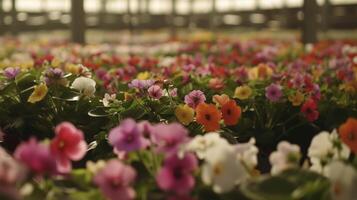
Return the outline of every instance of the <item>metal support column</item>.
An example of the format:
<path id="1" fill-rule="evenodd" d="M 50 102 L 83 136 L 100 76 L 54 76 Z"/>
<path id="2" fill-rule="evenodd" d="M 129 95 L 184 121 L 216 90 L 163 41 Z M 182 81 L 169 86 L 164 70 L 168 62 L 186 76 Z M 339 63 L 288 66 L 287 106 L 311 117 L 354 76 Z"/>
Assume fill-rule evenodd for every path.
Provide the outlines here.
<path id="1" fill-rule="evenodd" d="M 18 27 L 17 20 L 17 13 L 16 4 L 16 0 L 11 0 L 12 5 L 11 10 L 11 20 L 12 18 L 11 31 L 12 35 L 17 35 L 18 33 L 18 29 L 17 25 Z"/>
<path id="2" fill-rule="evenodd" d="M 72 41 L 76 43 L 84 44 L 85 42 L 85 27 L 86 29 L 85 20 L 84 1 L 85 0 L 72 0 L 71 3 L 71 31 Z"/>
<path id="3" fill-rule="evenodd" d="M 175 25 L 176 17 L 176 0 L 171 0 L 171 16 L 170 31 L 171 37 L 174 38 L 177 36 L 176 29 L 176 23 Z"/>
<path id="4" fill-rule="evenodd" d="M 317 19 L 318 5 L 316 1 L 317 0 L 304 0 L 303 10 L 303 14 L 302 31 L 302 40 L 304 44 L 313 43 L 317 42 L 317 35 L 318 27 Z"/>

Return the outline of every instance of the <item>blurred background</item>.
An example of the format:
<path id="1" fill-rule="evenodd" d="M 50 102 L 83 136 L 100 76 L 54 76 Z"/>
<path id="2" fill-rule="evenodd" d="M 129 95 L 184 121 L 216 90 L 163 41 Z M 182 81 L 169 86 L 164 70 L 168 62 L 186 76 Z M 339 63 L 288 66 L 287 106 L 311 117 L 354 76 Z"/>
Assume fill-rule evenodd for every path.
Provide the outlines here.
<path id="1" fill-rule="evenodd" d="M 65 38 L 80 43 L 87 43 L 105 41 L 125 40 L 143 36 L 155 38 L 176 38 L 181 36 L 198 32 L 205 32 L 215 36 L 222 34 L 239 34 L 243 37 L 249 35 L 268 37 L 299 37 L 306 43 L 312 43 L 322 38 L 326 39 L 339 37 L 346 38 L 357 38 L 357 0 L 0 0 L 0 34 L 5 36 L 48 37 Z"/>

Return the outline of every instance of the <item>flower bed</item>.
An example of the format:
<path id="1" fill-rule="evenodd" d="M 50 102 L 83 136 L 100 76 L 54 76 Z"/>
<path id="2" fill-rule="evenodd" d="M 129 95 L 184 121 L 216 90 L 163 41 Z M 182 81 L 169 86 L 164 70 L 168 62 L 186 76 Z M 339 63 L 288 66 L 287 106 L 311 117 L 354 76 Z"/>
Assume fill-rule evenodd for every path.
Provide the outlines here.
<path id="1" fill-rule="evenodd" d="M 356 168 L 357 134 L 357 43 L 353 41 L 326 41 L 305 48 L 297 42 L 287 41 L 255 40 L 256 41 L 170 42 L 154 45 L 142 45 L 131 55 L 129 47 L 120 45 L 96 45 L 80 46 L 61 42 L 28 44 L 9 41 L 5 41 L 0 53 L 2 72 L 0 78 L 0 155 L 0 197 L 14 199 L 230 199 L 352 199 L 356 196 L 357 174 Z"/>

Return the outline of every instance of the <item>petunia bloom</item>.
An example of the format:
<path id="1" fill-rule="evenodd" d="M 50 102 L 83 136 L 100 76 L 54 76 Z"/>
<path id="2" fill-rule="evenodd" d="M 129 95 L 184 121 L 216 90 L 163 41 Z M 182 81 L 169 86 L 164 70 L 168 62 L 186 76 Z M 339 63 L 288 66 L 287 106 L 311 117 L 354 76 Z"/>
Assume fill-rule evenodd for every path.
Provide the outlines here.
<path id="1" fill-rule="evenodd" d="M 248 86 L 246 85 L 242 85 L 244 86 L 239 86 L 235 89 L 234 98 L 236 98 L 241 100 L 245 100 L 249 98 L 252 94 L 252 89 Z"/>
<path id="2" fill-rule="evenodd" d="M 21 71 L 19 67 L 7 67 L 3 72 L 4 75 L 9 79 L 15 79 L 15 78 L 20 72 Z"/>
<path id="3" fill-rule="evenodd" d="M 193 121 L 194 117 L 194 110 L 192 108 L 185 104 L 186 105 L 178 105 L 175 110 L 175 115 L 179 122 L 185 125 L 187 125 L 191 123 Z"/>
<path id="4" fill-rule="evenodd" d="M 294 95 L 290 95 L 288 98 L 290 102 L 291 102 L 293 106 L 297 106 L 301 105 L 304 100 L 304 96 L 301 92 L 297 91 Z"/>
<path id="5" fill-rule="evenodd" d="M 204 126 L 205 131 L 209 132 L 218 130 L 220 127 L 219 122 L 222 116 L 221 112 L 217 109 L 215 105 L 211 104 L 202 103 L 198 105 L 196 109 L 196 121 L 200 124 Z"/>
<path id="6" fill-rule="evenodd" d="M 142 132 L 137 123 L 132 119 L 124 119 L 120 124 L 120 125 L 110 130 L 108 139 L 110 144 L 114 147 L 116 151 L 121 152 L 121 151 L 125 152 L 129 152 L 139 150 L 145 148 L 146 148 L 149 143 L 143 136 Z"/>
<path id="7" fill-rule="evenodd" d="M 148 88 L 148 92 L 149 96 L 155 99 L 159 99 L 163 96 L 163 92 L 160 86 L 156 85 L 153 85 Z"/>
<path id="8" fill-rule="evenodd" d="M 206 100 L 206 98 L 203 92 L 199 90 L 194 90 L 192 91 L 188 94 L 185 96 L 185 103 L 192 108 L 194 108 L 194 109 L 201 103 L 205 102 Z"/>
<path id="9" fill-rule="evenodd" d="M 68 122 L 64 122 L 56 126 L 55 130 L 56 136 L 52 140 L 50 145 L 51 151 L 56 160 L 57 164 L 58 171 L 61 173 L 68 173 L 72 167 L 71 160 L 77 161 L 83 158 L 86 153 L 87 149 L 87 144 L 84 139 L 84 136 L 81 130 L 77 129 L 74 125 Z"/>
<path id="10" fill-rule="evenodd" d="M 154 142 L 157 146 L 157 151 L 160 152 L 168 154 L 176 153 L 182 144 L 185 143 L 188 139 L 188 131 L 181 124 L 177 123 L 173 123 L 169 124 L 158 124 L 152 127 L 152 136 L 153 144 Z"/>
<path id="11" fill-rule="evenodd" d="M 29 141 L 21 143 L 16 149 L 14 155 L 15 158 L 21 162 L 36 174 L 41 175 L 46 173 L 51 174 L 53 174 L 57 172 L 56 164 L 56 160 L 53 157 L 50 151 L 50 149 L 48 145 L 39 143 L 35 138 L 31 138 Z"/>
<path id="12" fill-rule="evenodd" d="M 222 106 L 227 103 L 230 99 L 228 95 L 224 94 L 220 95 L 215 95 L 212 97 L 212 101 L 215 103 L 216 103 L 217 106 Z"/>
<path id="13" fill-rule="evenodd" d="M 47 95 L 48 89 L 46 85 L 47 84 L 42 83 L 40 84 L 36 86 L 35 86 L 34 90 L 30 96 L 29 95 L 28 102 L 33 103 L 39 102 L 40 101 Z"/>
<path id="14" fill-rule="evenodd" d="M 339 134 L 342 141 L 355 153 L 357 153 L 357 119 L 355 118 L 348 118 L 346 122 L 342 124 L 339 128 Z"/>
<path id="15" fill-rule="evenodd" d="M 169 156 L 165 159 L 163 167 L 159 170 L 156 177 L 156 181 L 161 190 L 174 192 L 178 194 L 186 194 L 190 192 L 193 188 L 195 184 L 195 180 L 192 174 L 198 167 L 198 163 L 196 158 L 193 154 L 187 153 L 181 159 L 177 154 L 173 154 Z"/>
<path id="16" fill-rule="evenodd" d="M 281 98 L 283 94 L 282 91 L 282 87 L 280 85 L 276 84 L 273 84 L 269 85 L 269 86 L 265 88 L 265 95 L 270 101 L 275 102 L 279 101 Z"/>
<path id="17" fill-rule="evenodd" d="M 317 109 L 317 106 L 314 100 L 312 99 L 308 99 L 308 101 L 307 99 L 303 105 L 302 104 L 301 111 L 305 117 L 308 121 L 312 122 L 318 119 L 319 115 L 319 113 Z"/>
<path id="18" fill-rule="evenodd" d="M 71 86 L 73 89 L 77 90 L 83 94 L 83 95 L 88 96 L 93 96 L 96 90 L 95 85 L 96 87 L 96 83 L 93 79 L 85 77 L 77 77 L 73 82 Z"/>
<path id="19" fill-rule="evenodd" d="M 94 178 L 94 182 L 99 188 L 106 198 L 110 200 L 130 200 L 134 199 L 136 195 L 135 190 L 131 187 L 136 177 L 136 171 L 130 166 L 125 165 L 117 160 L 111 160 L 107 162 L 106 166 L 97 173 Z"/>
<path id="20" fill-rule="evenodd" d="M 276 174 L 281 172 L 289 168 L 293 167 L 297 167 L 299 163 L 301 155 L 300 154 L 300 148 L 298 145 L 290 144 L 289 142 L 283 141 L 278 144 L 277 151 L 274 152 L 270 155 L 269 160 L 272 166 L 271 171 L 272 174 Z"/>
<path id="21" fill-rule="evenodd" d="M 233 126 L 237 124 L 241 116 L 241 110 L 240 106 L 237 105 L 235 100 L 230 100 L 222 106 L 221 110 L 223 119 L 225 124 L 229 126 Z"/>

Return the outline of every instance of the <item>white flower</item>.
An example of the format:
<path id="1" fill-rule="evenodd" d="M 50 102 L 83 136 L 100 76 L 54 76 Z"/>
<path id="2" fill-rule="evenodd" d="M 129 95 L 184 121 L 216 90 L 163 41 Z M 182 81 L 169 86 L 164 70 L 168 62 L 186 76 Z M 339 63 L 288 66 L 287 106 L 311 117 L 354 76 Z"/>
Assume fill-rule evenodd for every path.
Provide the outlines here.
<path id="1" fill-rule="evenodd" d="M 351 200 L 356 199 L 357 195 L 357 189 L 356 191 L 357 183 L 357 175 L 356 170 L 352 167 L 340 161 L 335 161 L 326 166 L 324 174 L 330 179 L 331 183 L 331 189 L 332 199 L 337 200 Z"/>
<path id="2" fill-rule="evenodd" d="M 258 162 L 257 155 L 259 151 L 259 150 L 255 145 L 255 139 L 253 138 L 251 138 L 248 143 L 244 143 L 235 145 L 235 149 L 237 154 L 237 158 L 250 170 L 254 169 L 257 166 Z"/>
<path id="3" fill-rule="evenodd" d="M 310 146 L 308 150 L 308 155 L 312 164 L 311 169 L 312 170 L 316 171 L 321 173 L 325 165 L 335 160 L 344 160 L 348 158 L 350 154 L 350 150 L 345 144 L 340 141 L 337 133 L 334 129 L 332 133 L 329 133 L 325 131 L 324 131 L 320 133 L 313 138 Z"/>
<path id="4" fill-rule="evenodd" d="M 85 95 L 86 96 L 93 96 L 96 90 L 95 85 L 96 87 L 96 82 L 93 80 L 89 78 L 85 77 L 77 77 L 73 82 L 71 86 L 72 88 L 79 91 Z"/>
<path id="5" fill-rule="evenodd" d="M 298 165 L 299 164 L 300 156 L 300 148 L 298 145 L 290 144 L 289 142 L 283 141 L 278 144 L 277 151 L 273 152 L 270 156 L 269 159 L 272 166 L 271 173 L 273 174 L 277 174 L 287 169 Z"/>
<path id="6" fill-rule="evenodd" d="M 106 107 L 110 106 L 109 105 L 109 103 L 113 102 L 116 98 L 116 94 L 111 94 L 111 95 L 107 93 L 104 95 L 104 98 L 102 100 L 103 105 Z"/>
<path id="7" fill-rule="evenodd" d="M 213 133 L 208 133 L 202 136 L 203 135 L 198 135 L 193 138 L 188 144 L 185 148 L 186 151 L 194 152 L 199 157 L 197 158 L 203 159 L 206 157 L 206 153 L 209 149 L 214 147 L 217 145 L 229 145 L 229 143 L 223 138 L 221 138 L 219 134 L 215 132 L 211 132 Z"/>
<path id="8" fill-rule="evenodd" d="M 234 186 L 244 180 L 248 177 L 248 173 L 244 167 L 238 159 L 233 159 L 236 158 L 236 153 L 234 147 L 230 145 L 216 145 L 215 147 L 211 148 L 205 153 L 210 156 L 206 156 L 205 161 L 202 167 L 202 180 L 205 184 L 214 186 L 213 187 L 214 192 L 218 193 L 222 193 L 227 192 L 234 188 Z"/>

